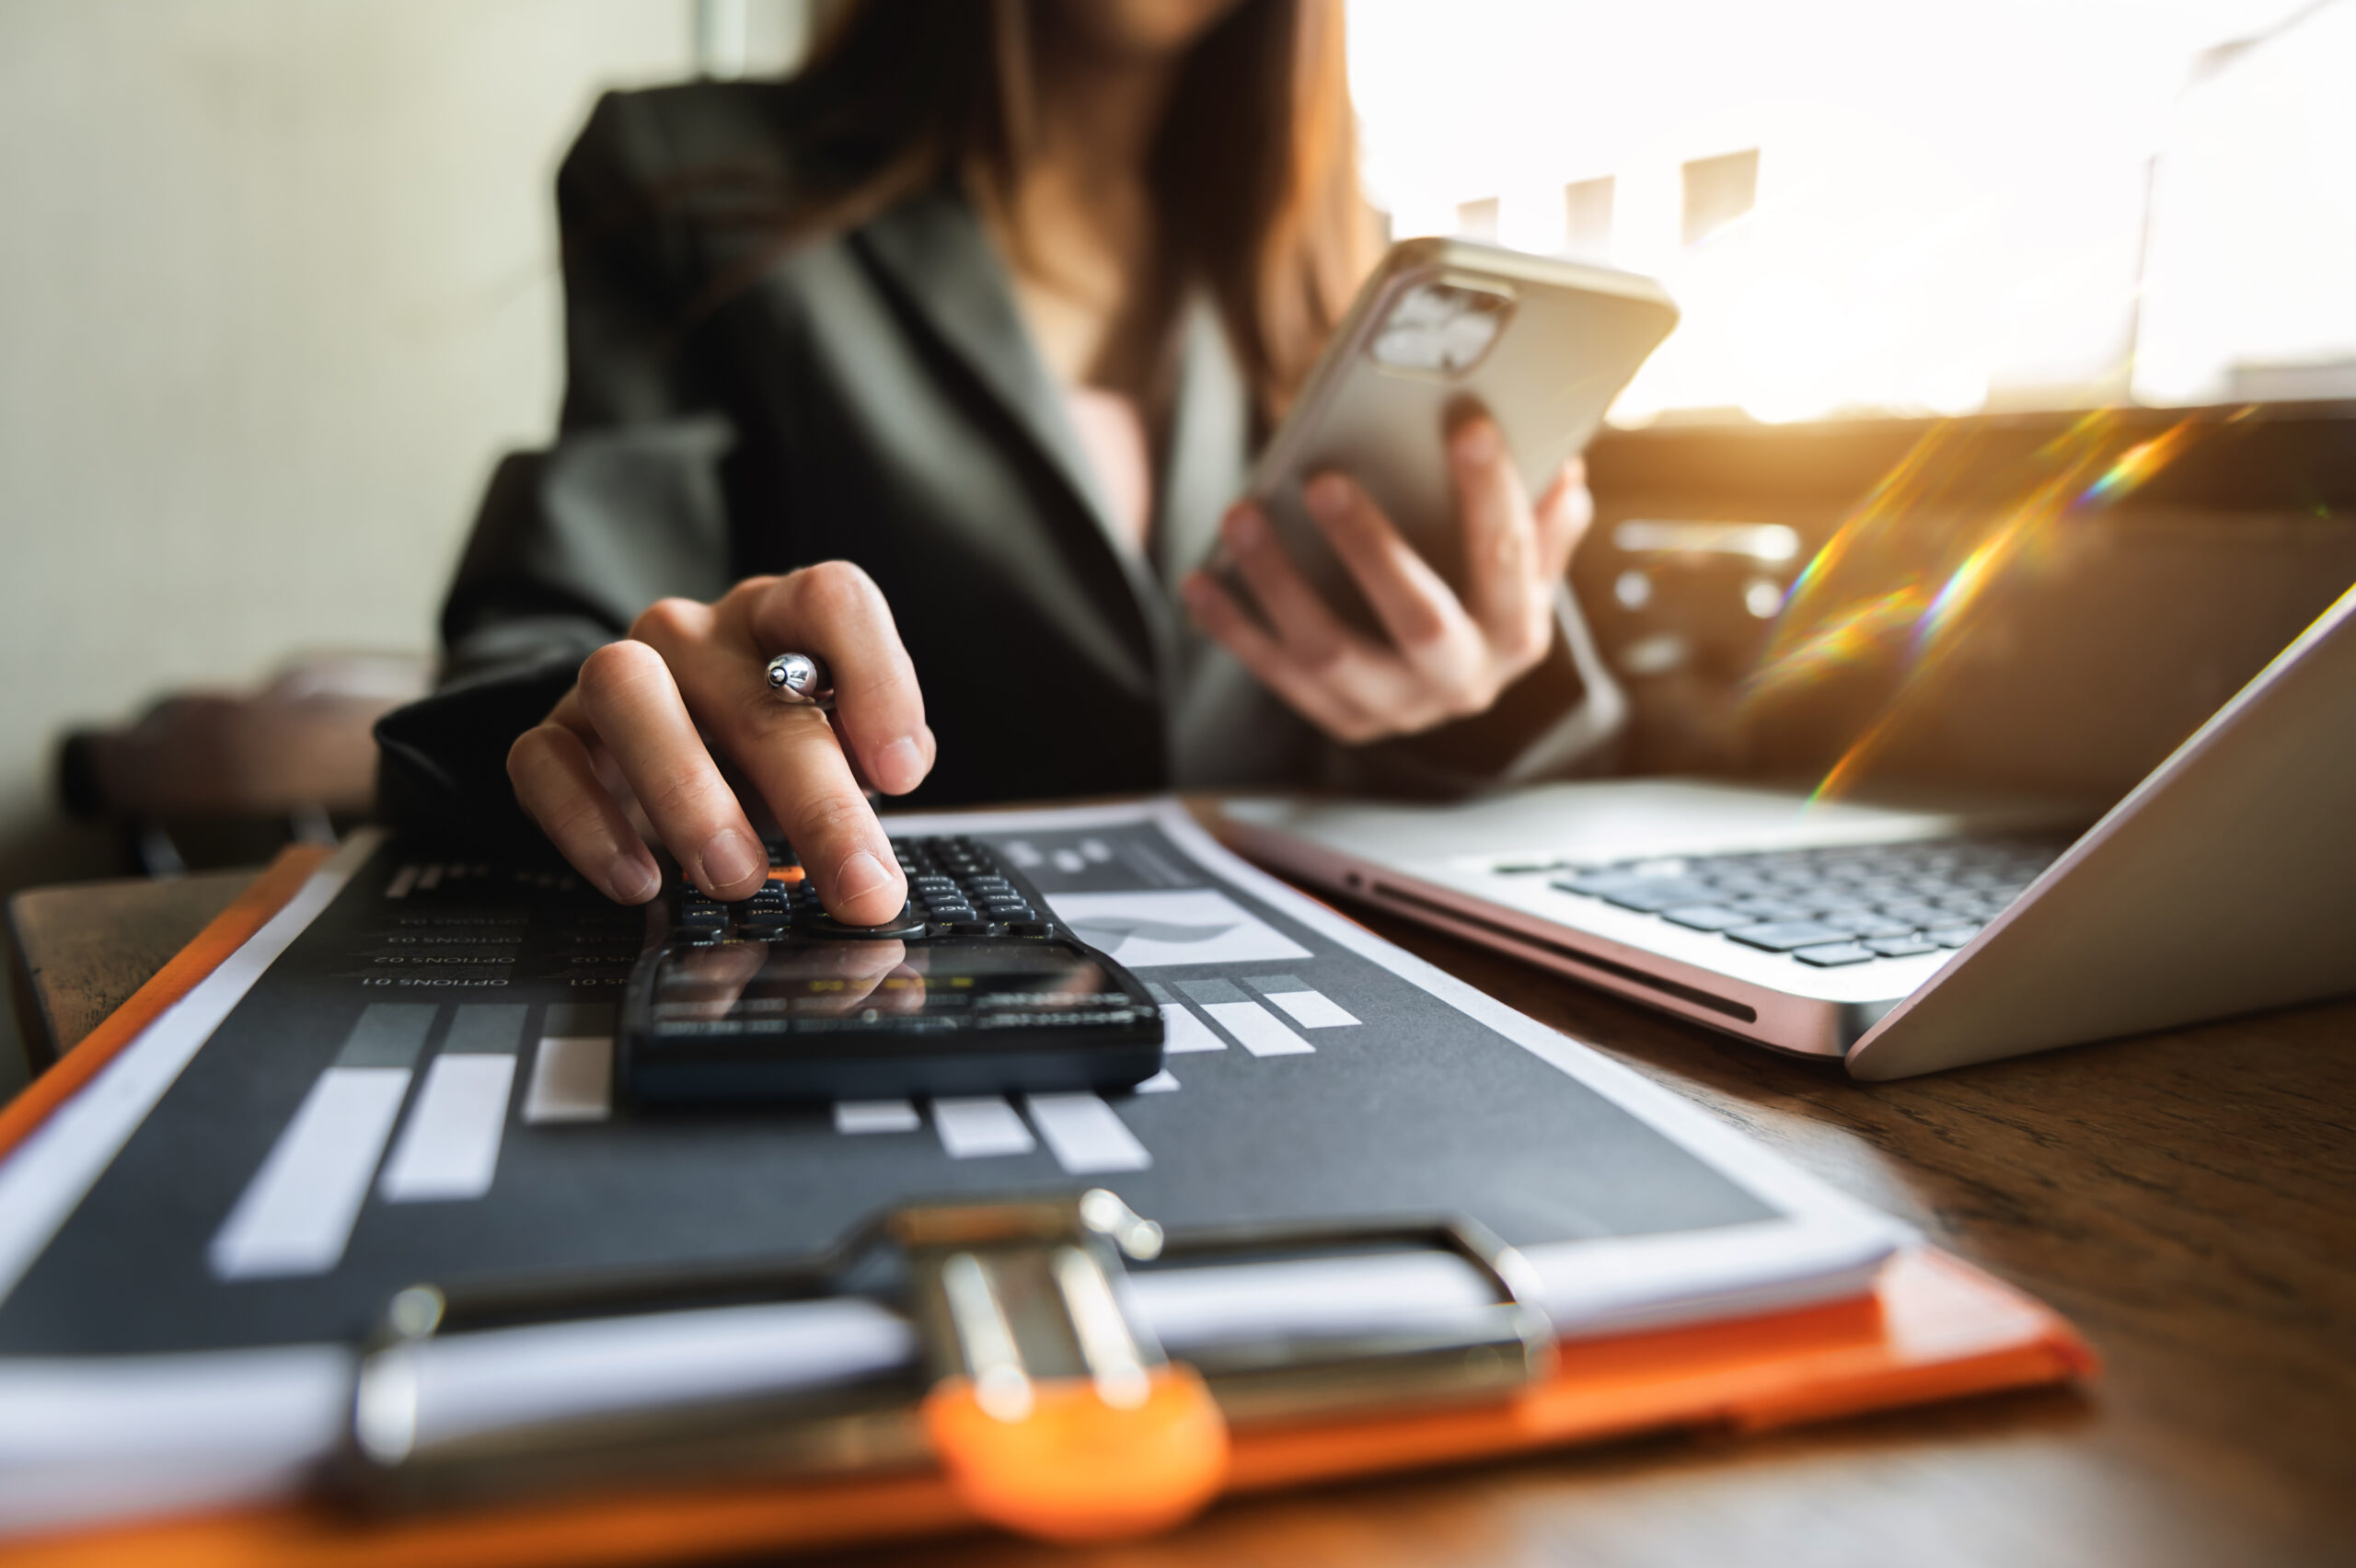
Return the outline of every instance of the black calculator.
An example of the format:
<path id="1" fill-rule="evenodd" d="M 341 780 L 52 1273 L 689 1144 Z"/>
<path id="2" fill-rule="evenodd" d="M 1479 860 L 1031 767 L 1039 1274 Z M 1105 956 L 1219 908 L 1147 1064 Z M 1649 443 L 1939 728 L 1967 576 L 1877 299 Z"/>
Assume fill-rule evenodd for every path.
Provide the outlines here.
<path id="1" fill-rule="evenodd" d="M 844 924 L 826 913 L 789 846 L 772 842 L 768 880 L 751 900 L 724 905 L 682 884 L 651 907 L 649 943 L 628 984 L 618 1034 L 618 1089 L 633 1104 L 683 1106 L 1125 1089 L 1161 1068 L 1164 1030 L 1159 1009 L 1140 981 L 1063 925 L 1027 881 L 984 843 L 963 836 L 895 838 L 893 842 L 911 895 L 895 918 L 869 928 Z"/>

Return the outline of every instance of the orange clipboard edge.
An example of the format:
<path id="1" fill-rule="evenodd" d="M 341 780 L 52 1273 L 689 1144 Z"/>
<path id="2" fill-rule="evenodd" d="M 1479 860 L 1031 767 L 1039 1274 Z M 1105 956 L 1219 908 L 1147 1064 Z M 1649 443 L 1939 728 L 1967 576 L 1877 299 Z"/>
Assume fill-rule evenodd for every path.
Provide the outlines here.
<path id="1" fill-rule="evenodd" d="M 92 1078 L 149 1026 L 272 918 L 334 851 L 327 846 L 299 845 L 284 848 L 237 897 L 129 998 L 0 1111 L 0 1156 L 5 1156 Z"/>
<path id="2" fill-rule="evenodd" d="M 1562 1343 L 1553 1376 L 1510 1401 L 1234 1432 L 1227 1490 L 1249 1493 L 1684 1427 L 1753 1431 L 1970 1395 L 2094 1378 L 2098 1359 L 2074 1329 L 2051 1309 L 1951 1255 L 1923 1246 L 1893 1258 L 1864 1297 L 1754 1317 Z M 982 1523 L 936 1471 L 833 1483 L 727 1486 L 550 1500 L 387 1522 L 366 1522 L 301 1501 L 7 1540 L 15 1568 L 125 1568 L 166 1560 L 187 1568 L 389 1568 L 429 1560 L 442 1568 L 521 1568 L 539 1564 L 613 1564 L 943 1535 Z M 329 852 L 290 847 L 181 952 L 0 1115 L 0 1155 L 15 1146 L 293 897 Z"/>

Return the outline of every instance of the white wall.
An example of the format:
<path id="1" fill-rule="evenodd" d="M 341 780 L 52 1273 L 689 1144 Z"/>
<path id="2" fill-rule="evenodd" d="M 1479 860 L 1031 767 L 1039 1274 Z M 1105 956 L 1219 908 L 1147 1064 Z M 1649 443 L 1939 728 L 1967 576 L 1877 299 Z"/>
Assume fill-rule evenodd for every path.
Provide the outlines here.
<path id="1" fill-rule="evenodd" d="M 205 683 L 245 684 L 297 648 L 428 649 L 435 607 L 483 478 L 499 451 L 546 437 L 560 376 L 550 179 L 599 87 L 678 78 L 694 67 L 694 0 L 9 0 L 0 10 L 0 889 L 75 870 L 75 837 L 51 816 L 46 769 L 61 725 L 126 718 L 159 691 Z M 752 7 L 755 51 L 780 40 L 774 1 Z"/>

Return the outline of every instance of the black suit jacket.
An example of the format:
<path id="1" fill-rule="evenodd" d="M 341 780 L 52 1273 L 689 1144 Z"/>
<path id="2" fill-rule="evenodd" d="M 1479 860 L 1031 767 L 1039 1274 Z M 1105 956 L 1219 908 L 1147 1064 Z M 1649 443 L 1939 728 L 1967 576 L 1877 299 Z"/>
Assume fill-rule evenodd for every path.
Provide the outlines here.
<path id="1" fill-rule="evenodd" d="M 931 804 L 1188 787 L 1334 783 L 1446 790 L 1560 771 L 1595 755 L 1622 710 L 1569 605 L 1554 655 L 1484 718 L 1407 743 L 1346 750 L 1326 741 L 1187 625 L 1172 589 L 1211 549 L 1220 512 L 1241 490 L 1253 437 L 1248 397 L 1214 313 L 1199 303 L 1183 312 L 1159 471 L 1151 559 L 1124 542 L 982 225 L 954 189 L 920 192 L 852 228 L 780 249 L 777 236 L 814 182 L 793 83 L 704 83 L 605 98 L 561 168 L 558 190 L 563 243 L 569 376 L 559 436 L 548 450 L 508 457 L 493 478 L 442 617 L 447 660 L 442 689 L 381 723 L 383 806 L 414 830 L 502 837 L 521 825 L 502 766 L 507 746 L 562 695 L 583 658 L 664 594 L 714 599 L 737 579 L 839 557 L 863 566 L 888 598 L 923 686 L 939 748 L 936 769 L 910 802 Z"/>

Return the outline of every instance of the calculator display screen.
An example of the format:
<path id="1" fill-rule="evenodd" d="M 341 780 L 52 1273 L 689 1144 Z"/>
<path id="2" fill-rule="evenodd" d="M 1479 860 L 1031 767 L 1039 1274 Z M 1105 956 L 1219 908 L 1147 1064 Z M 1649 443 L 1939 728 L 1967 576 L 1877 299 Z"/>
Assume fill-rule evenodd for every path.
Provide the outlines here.
<path id="1" fill-rule="evenodd" d="M 745 1034 L 976 1031 L 1125 1021 L 1140 1008 L 1091 954 L 1071 943 L 1034 940 L 905 944 L 892 940 L 777 943 L 748 941 L 674 951 L 656 974 L 650 1015 L 656 1032 L 671 1036 L 725 1036 Z"/>

